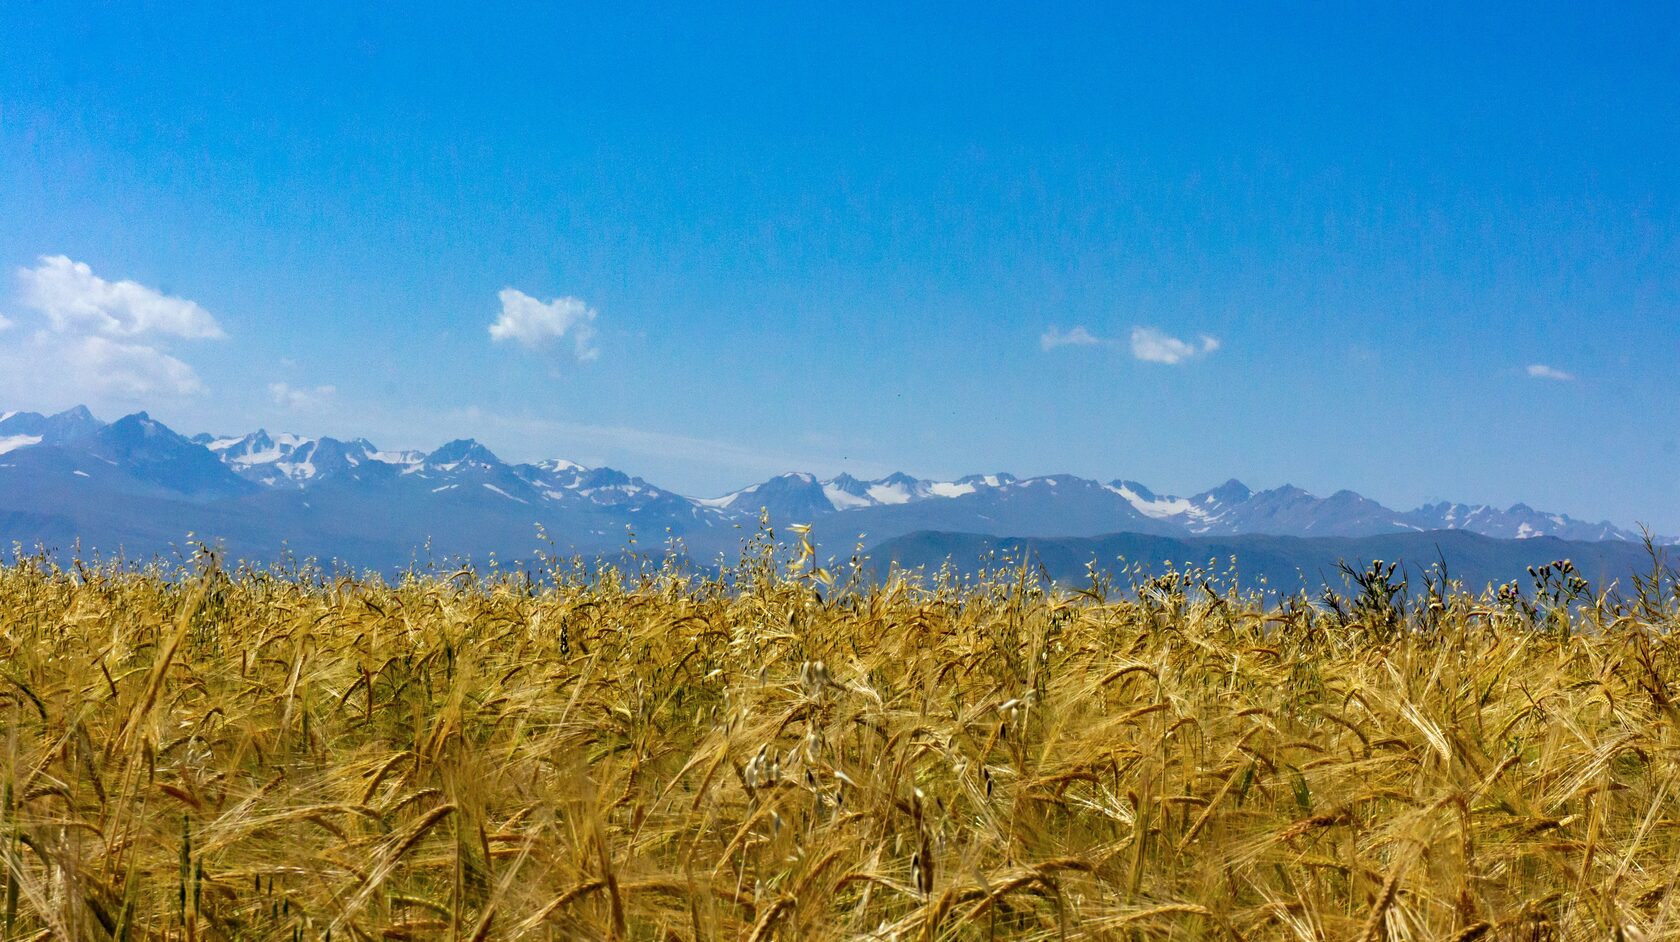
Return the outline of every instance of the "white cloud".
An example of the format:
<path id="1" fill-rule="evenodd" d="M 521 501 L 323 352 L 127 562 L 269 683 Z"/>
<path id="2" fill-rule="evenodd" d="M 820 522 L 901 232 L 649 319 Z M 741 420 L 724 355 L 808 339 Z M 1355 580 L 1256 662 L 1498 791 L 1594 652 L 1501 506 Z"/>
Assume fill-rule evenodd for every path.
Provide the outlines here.
<path id="1" fill-rule="evenodd" d="M 502 307 L 499 317 L 489 328 L 490 337 L 496 342 L 513 341 L 529 349 L 539 349 L 568 335 L 572 337 L 575 357 L 583 361 L 596 359 L 599 351 L 590 344 L 596 334 L 593 324 L 597 312 L 577 297 L 560 297 L 545 303 L 514 288 L 507 288 L 498 293 Z"/>
<path id="2" fill-rule="evenodd" d="M 1040 337 L 1041 350 L 1048 351 L 1065 346 L 1089 346 L 1102 344 L 1106 341 L 1092 334 L 1084 326 L 1075 326 L 1064 333 L 1058 327 L 1052 326 Z"/>
<path id="3" fill-rule="evenodd" d="M 226 337 L 213 315 L 195 303 L 127 280 L 112 282 L 95 275 L 87 265 L 61 255 L 40 257 L 37 266 L 16 268 L 19 303 L 33 315 L 29 338 L 0 347 L 0 373 L 14 381 L 0 383 L 0 390 L 12 395 L 20 388 L 39 395 L 52 390 L 57 398 L 94 403 L 121 401 L 127 402 L 203 394 L 206 388 L 192 368 L 165 348 L 164 341 L 212 339 Z"/>
<path id="4" fill-rule="evenodd" d="M 226 336 L 212 315 L 193 301 L 171 296 L 128 280 L 109 282 L 95 275 L 88 265 L 61 255 L 40 257 L 37 267 L 17 269 L 22 304 L 45 315 L 57 331 L 130 338 L 154 333 L 190 339 L 214 339 Z"/>
<path id="5" fill-rule="evenodd" d="M 1526 370 L 1528 375 L 1533 378 L 1563 382 L 1572 381 L 1576 378 L 1573 374 L 1545 364 L 1536 363 L 1528 366 Z"/>
<path id="6" fill-rule="evenodd" d="M 1218 339 L 1205 334 L 1199 335 L 1196 342 L 1192 343 L 1172 336 L 1152 327 L 1134 327 L 1130 335 L 1130 345 L 1134 357 L 1142 361 L 1174 365 L 1209 354 L 1217 350 L 1221 345 Z"/>
<path id="7" fill-rule="evenodd" d="M 4 315 L 0 313 L 0 331 L 4 331 L 12 326 L 12 321 Z"/>
<path id="8" fill-rule="evenodd" d="M 112 395 L 123 398 L 136 399 L 158 395 L 186 396 L 204 393 L 204 386 L 190 366 L 169 354 L 150 346 L 122 342 L 99 336 L 89 336 L 66 341 L 59 349 L 59 355 L 69 370 L 69 376 L 80 388 L 101 396 Z M 50 342 L 56 338 L 42 338 Z"/>
<path id="9" fill-rule="evenodd" d="M 270 383 L 268 389 L 271 399 L 276 405 L 293 410 L 304 410 L 313 409 L 326 404 L 336 393 L 336 387 L 329 385 L 323 385 L 310 388 L 297 388 L 283 382 Z"/>

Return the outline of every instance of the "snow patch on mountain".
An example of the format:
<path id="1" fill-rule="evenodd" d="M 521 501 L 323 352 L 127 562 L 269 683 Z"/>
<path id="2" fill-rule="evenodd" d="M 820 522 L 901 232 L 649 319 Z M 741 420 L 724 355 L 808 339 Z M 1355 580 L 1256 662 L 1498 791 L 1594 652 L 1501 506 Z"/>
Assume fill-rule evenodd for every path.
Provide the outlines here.
<path id="1" fill-rule="evenodd" d="M 367 459 L 379 463 L 402 467 L 417 465 L 425 459 L 422 452 L 411 450 L 395 451 L 371 450 L 366 453 Z"/>
<path id="2" fill-rule="evenodd" d="M 824 483 L 823 488 L 824 495 L 836 509 L 841 511 L 874 506 L 874 502 L 868 496 L 861 496 L 830 483 Z"/>
<path id="3" fill-rule="evenodd" d="M 0 436 L 0 455 L 22 448 L 39 444 L 43 440 L 41 435 L 14 435 L 12 436 Z M 6 417 L 10 417 L 13 413 L 8 413 Z"/>
<path id="4" fill-rule="evenodd" d="M 929 492 L 934 496 L 948 498 L 953 498 L 975 493 L 977 489 L 975 485 L 970 483 L 950 482 L 933 482 L 928 485 Z"/>
<path id="5" fill-rule="evenodd" d="M 911 492 L 901 484 L 877 484 L 870 487 L 866 492 L 868 497 L 875 503 L 892 505 L 908 503 L 912 498 Z"/>
<path id="6" fill-rule="evenodd" d="M 1146 491 L 1140 494 L 1132 482 L 1117 482 L 1108 487 L 1121 496 L 1143 515 L 1156 519 L 1199 518 L 1205 516 L 1204 511 L 1188 499 L 1176 497 L 1161 497 Z"/>
<path id="7" fill-rule="evenodd" d="M 517 497 L 494 485 L 486 482 L 482 484 L 483 488 L 510 500 L 523 504 L 528 502 L 521 498 Z"/>

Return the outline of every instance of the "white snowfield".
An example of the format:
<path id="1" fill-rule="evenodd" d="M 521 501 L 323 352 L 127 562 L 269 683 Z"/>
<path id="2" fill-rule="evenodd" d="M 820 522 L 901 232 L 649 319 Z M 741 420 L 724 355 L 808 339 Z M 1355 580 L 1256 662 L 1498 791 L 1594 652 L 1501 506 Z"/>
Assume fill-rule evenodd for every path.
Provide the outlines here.
<path id="1" fill-rule="evenodd" d="M 870 487 L 867 491 L 868 498 L 878 504 L 889 504 L 893 505 L 908 503 L 912 498 L 912 494 L 903 486 L 895 483 L 890 485 L 886 484 L 877 484 Z"/>
<path id="2" fill-rule="evenodd" d="M 521 498 L 517 497 L 494 485 L 489 483 L 483 483 L 482 487 L 492 492 L 510 500 L 523 504 L 529 502 Z"/>
<path id="3" fill-rule="evenodd" d="M 845 510 L 873 506 L 874 502 L 869 497 L 855 495 L 830 483 L 824 483 L 823 488 L 824 495 L 837 510 Z M 733 496 L 721 500 L 733 500 Z"/>
<path id="4" fill-rule="evenodd" d="M 940 482 L 935 482 L 929 485 L 928 490 L 933 496 L 950 498 L 959 497 L 974 493 L 978 490 L 975 485 L 970 483 Z"/>
<path id="5" fill-rule="evenodd" d="M 22 448 L 38 444 L 42 441 L 41 436 L 15 435 L 11 436 L 0 436 L 0 455 Z"/>
<path id="6" fill-rule="evenodd" d="M 1205 516 L 1205 512 L 1188 499 L 1176 497 L 1157 497 L 1153 500 L 1146 499 L 1122 483 L 1120 486 L 1109 485 L 1110 489 L 1124 498 L 1137 510 L 1144 515 L 1156 519 L 1168 519 L 1176 517 L 1199 518 Z"/>

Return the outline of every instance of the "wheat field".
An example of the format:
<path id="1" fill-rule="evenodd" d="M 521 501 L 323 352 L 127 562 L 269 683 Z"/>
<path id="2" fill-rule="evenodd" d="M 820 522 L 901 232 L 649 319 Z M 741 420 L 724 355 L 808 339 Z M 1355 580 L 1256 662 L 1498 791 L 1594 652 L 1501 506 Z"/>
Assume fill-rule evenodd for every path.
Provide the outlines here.
<path id="1" fill-rule="evenodd" d="M 1560 565 L 1536 573 L 1536 586 L 1473 594 L 1445 584 L 1395 593 L 1393 569 L 1364 571 L 1338 596 L 1275 600 L 1193 571 L 1073 589 L 1046 586 L 1027 568 L 868 583 L 763 545 L 719 578 L 670 565 L 415 574 L 400 580 L 226 567 L 207 554 L 169 566 L 69 565 L 23 556 L 0 569 L 0 829 L 5 939 L 403 940 L 408 939 L 1189 939 L 1288 940 L 1655 939 L 1680 937 L 1680 748 L 1674 590 L 1659 572 L 1625 597 L 1595 593 Z"/>

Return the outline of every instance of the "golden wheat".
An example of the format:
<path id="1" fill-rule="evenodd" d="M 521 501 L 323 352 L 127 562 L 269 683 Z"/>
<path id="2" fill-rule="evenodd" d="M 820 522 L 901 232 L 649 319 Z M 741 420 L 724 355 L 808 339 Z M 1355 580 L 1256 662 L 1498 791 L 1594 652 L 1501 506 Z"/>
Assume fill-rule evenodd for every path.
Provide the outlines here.
<path id="1" fill-rule="evenodd" d="M 1023 570 L 837 586 L 803 544 L 792 567 L 767 552 L 712 580 L 667 567 L 560 571 L 545 579 L 467 572 L 398 581 L 224 569 L 208 558 L 176 571 L 21 560 L 0 569 L 0 704 L 4 939 L 921 939 L 1062 938 L 1399 939 L 1676 938 L 1680 928 L 1680 760 L 1673 597 L 1529 599 L 1446 591 L 1409 610 L 1402 600 L 1269 601 L 1183 573 L 1139 581 L 1132 591 L 1054 592 Z"/>

